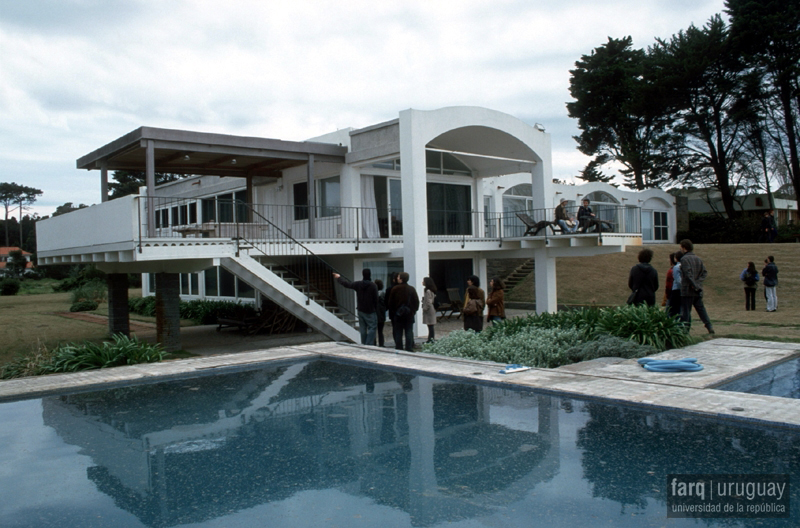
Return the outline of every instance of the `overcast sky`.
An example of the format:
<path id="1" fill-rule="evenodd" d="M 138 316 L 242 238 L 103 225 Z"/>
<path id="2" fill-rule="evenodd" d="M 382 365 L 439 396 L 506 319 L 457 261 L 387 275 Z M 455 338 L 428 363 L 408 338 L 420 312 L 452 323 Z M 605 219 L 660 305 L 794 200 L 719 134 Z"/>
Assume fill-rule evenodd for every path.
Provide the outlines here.
<path id="1" fill-rule="evenodd" d="M 632 35 L 635 47 L 649 47 L 656 37 L 667 38 L 693 23 L 699 27 L 725 8 L 722 0 L 619 0 L 611 2 L 588 0 L 424 0 L 381 1 L 259 0 L 0 0 L 0 181 L 30 185 L 44 191 L 33 211 L 45 216 L 65 202 L 92 204 L 99 202 L 99 171 L 77 171 L 76 159 L 141 126 L 149 126 L 293 140 L 302 140 L 346 127 L 358 128 L 395 118 L 402 109 L 427 110 L 456 105 L 482 106 L 509 113 L 531 124 L 542 123 L 552 136 L 554 178 L 572 181 L 588 160 L 575 149 L 576 123 L 566 115 L 570 71 L 577 59 L 608 40 Z"/>

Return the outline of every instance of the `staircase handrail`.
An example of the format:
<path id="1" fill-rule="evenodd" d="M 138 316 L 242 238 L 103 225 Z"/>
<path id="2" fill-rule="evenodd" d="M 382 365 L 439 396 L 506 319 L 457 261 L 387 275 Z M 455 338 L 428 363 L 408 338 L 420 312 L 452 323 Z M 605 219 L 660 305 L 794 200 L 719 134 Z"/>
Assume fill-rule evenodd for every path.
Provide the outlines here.
<path id="1" fill-rule="evenodd" d="M 306 287 L 306 304 L 310 303 L 312 290 L 322 298 L 335 303 L 337 307 L 349 314 L 355 316 L 355 313 L 343 306 L 334 298 L 330 297 L 318 289 L 313 287 L 310 278 L 308 259 L 313 258 L 316 262 L 321 263 L 324 268 L 330 269 L 331 274 L 336 273 L 343 277 L 347 278 L 335 268 L 281 228 L 265 217 L 249 204 L 240 200 L 233 200 L 234 204 L 244 206 L 255 216 L 261 219 L 268 225 L 276 230 L 284 236 L 290 243 L 295 244 L 305 251 L 307 277 L 305 279 L 288 268 L 282 266 L 282 271 L 305 283 Z M 258 247 L 258 243 L 245 237 L 240 235 L 239 224 L 244 223 L 237 219 L 236 224 L 236 230 L 237 238 L 245 241 L 264 255 L 268 257 L 272 256 L 265 251 Z"/>

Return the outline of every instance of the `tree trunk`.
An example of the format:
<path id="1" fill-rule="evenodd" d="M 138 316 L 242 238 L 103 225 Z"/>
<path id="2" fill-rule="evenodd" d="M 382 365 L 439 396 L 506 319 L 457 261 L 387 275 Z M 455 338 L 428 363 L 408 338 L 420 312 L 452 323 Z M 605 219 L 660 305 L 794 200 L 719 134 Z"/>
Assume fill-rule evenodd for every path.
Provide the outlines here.
<path id="1" fill-rule="evenodd" d="M 780 97 L 783 108 L 787 136 L 789 144 L 790 164 L 791 179 L 793 184 L 798 210 L 800 210 L 800 160 L 798 157 L 797 142 L 795 125 L 792 113 L 791 94 L 791 86 L 787 79 L 780 82 Z"/>

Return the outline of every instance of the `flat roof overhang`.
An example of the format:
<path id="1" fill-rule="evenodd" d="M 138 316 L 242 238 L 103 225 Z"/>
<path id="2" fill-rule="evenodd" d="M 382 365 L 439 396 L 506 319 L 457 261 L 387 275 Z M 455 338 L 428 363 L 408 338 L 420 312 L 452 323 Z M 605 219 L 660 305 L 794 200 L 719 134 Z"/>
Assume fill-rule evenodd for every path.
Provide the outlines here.
<path id="1" fill-rule="evenodd" d="M 147 127 L 141 127 L 76 160 L 77 168 L 89 170 L 101 169 L 145 172 L 147 145 L 152 142 L 154 149 L 155 172 L 189 175 L 209 175 L 242 177 L 259 176 L 277 176 L 279 171 L 292 167 L 306 165 L 311 157 L 316 162 L 344 163 L 347 148 L 339 145 L 314 142 L 295 142 L 275 139 L 229 135 Z"/>

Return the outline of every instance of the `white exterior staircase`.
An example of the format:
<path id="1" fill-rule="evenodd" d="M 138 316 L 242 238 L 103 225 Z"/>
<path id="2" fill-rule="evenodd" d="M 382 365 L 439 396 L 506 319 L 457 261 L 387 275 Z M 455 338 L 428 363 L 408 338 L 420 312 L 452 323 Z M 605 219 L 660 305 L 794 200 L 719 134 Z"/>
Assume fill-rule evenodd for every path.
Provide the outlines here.
<path id="1" fill-rule="evenodd" d="M 309 326 L 336 341 L 345 341 L 360 342 L 360 334 L 347 320 L 348 314 L 322 300 L 317 300 L 316 294 L 306 292 L 304 286 L 295 283 L 295 279 L 284 277 L 284 272 L 263 265 L 255 259 L 245 254 L 237 256 L 218 259 L 218 264 L 232 273 Z"/>

